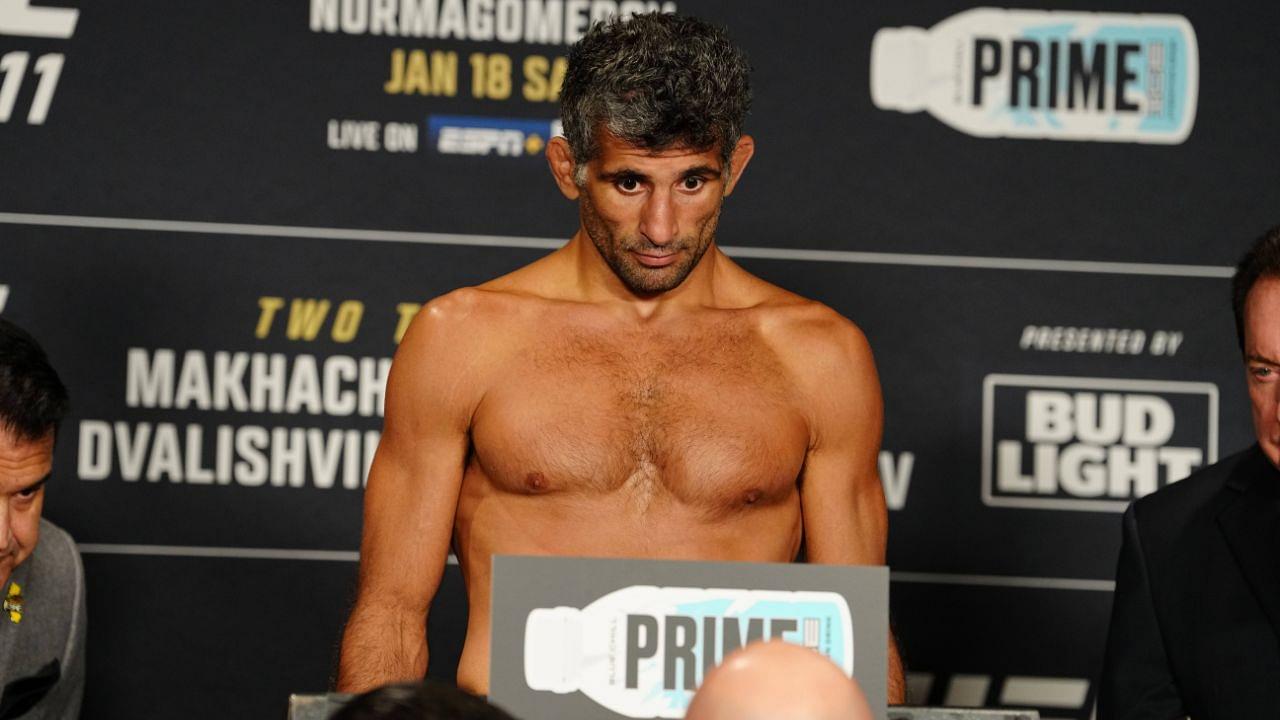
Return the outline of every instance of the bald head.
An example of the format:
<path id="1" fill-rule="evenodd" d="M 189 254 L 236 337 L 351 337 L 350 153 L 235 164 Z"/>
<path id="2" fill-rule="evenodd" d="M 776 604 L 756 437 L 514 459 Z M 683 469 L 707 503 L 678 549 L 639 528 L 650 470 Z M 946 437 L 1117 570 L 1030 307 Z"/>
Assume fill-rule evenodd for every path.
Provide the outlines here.
<path id="1" fill-rule="evenodd" d="M 731 654 L 722 664 L 711 671 L 695 695 L 686 714 L 686 720 L 872 720 L 872 713 L 860 688 L 835 664 L 815 651 L 793 644 L 775 640 L 752 644 Z"/>

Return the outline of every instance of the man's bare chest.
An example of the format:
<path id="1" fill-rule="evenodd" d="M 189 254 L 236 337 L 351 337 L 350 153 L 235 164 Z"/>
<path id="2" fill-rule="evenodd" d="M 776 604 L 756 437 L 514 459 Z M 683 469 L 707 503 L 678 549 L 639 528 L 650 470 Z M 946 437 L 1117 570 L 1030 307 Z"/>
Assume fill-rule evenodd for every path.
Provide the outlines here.
<path id="1" fill-rule="evenodd" d="M 681 333 L 613 337 L 576 332 L 521 348 L 488 391 L 471 427 L 474 456 L 491 482 L 511 492 L 630 493 L 645 500 L 665 495 L 685 504 L 711 507 L 768 501 L 791 493 L 807 447 L 808 433 L 793 383 L 772 350 L 750 332 L 732 326 Z"/>

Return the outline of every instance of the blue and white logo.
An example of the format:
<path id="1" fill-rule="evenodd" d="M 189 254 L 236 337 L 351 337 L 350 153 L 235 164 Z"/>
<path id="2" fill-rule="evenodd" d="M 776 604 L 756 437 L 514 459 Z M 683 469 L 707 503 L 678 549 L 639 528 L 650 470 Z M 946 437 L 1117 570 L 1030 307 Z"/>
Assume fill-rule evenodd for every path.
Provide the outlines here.
<path id="1" fill-rule="evenodd" d="M 479 116 L 455 116 L 433 115 L 428 118 L 428 132 L 430 144 L 438 153 L 452 155 L 519 157 L 541 156 L 549 138 L 562 134 L 560 120 L 536 119 L 499 118 Z"/>
<path id="2" fill-rule="evenodd" d="M 927 30 L 918 27 L 882 28 L 873 39 L 871 58 L 871 95 L 876 107 L 910 113 L 924 110 L 956 130 L 975 136 L 1169 144 L 1182 143 L 1191 132 L 1196 115 L 1199 74 L 1198 46 L 1194 30 L 1184 16 L 1165 14 L 1130 14 L 976 8 L 959 13 Z"/>

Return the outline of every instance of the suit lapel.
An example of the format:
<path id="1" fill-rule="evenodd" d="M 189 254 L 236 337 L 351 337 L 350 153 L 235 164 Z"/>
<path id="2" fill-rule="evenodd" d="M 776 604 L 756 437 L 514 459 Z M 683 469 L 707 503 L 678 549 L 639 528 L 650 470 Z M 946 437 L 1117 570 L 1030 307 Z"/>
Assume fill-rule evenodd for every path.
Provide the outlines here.
<path id="1" fill-rule="evenodd" d="M 1233 496 L 1216 519 L 1238 565 L 1276 633 L 1280 637 L 1280 474 L 1259 451 L 1250 460 L 1240 464 L 1227 482 L 1228 494 Z"/>
<path id="2" fill-rule="evenodd" d="M 0 693 L 0 720 L 7 720 L 21 717 L 43 699 L 57 683 L 61 676 L 60 662 L 56 657 L 38 670 L 36 674 L 29 677 L 16 679 L 4 686 Z"/>

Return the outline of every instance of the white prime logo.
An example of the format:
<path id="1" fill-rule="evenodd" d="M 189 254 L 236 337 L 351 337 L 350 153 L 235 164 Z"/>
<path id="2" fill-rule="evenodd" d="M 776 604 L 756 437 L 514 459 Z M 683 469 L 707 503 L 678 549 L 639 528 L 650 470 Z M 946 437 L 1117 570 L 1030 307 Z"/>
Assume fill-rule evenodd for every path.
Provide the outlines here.
<path id="1" fill-rule="evenodd" d="M 985 505 L 1121 513 L 1129 502 L 1186 477 L 1194 470 L 1217 460 L 1218 389 L 1209 383 L 991 374 L 984 381 L 983 420 L 982 493 Z"/>
<path id="2" fill-rule="evenodd" d="M 927 29 L 912 26 L 882 28 L 874 35 L 871 51 L 871 91 L 873 103 L 881 109 L 912 113 L 924 110 L 951 127 L 977 137 L 1041 138 L 1059 140 L 1179 144 L 1189 136 L 1195 121 L 1199 83 L 1199 50 L 1195 31 L 1184 16 L 1168 14 L 1128 14 L 1069 11 L 1016 10 L 982 7 L 963 11 Z"/>

